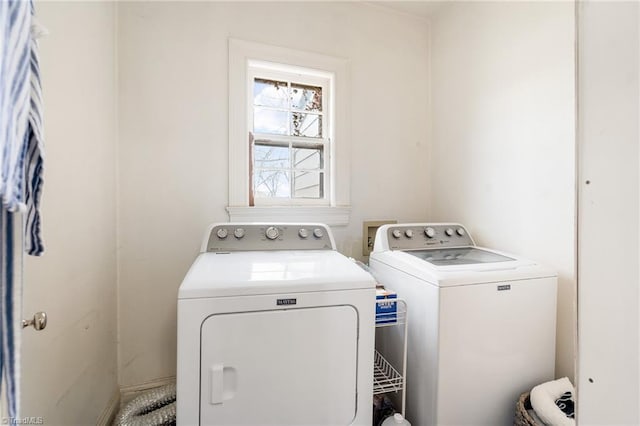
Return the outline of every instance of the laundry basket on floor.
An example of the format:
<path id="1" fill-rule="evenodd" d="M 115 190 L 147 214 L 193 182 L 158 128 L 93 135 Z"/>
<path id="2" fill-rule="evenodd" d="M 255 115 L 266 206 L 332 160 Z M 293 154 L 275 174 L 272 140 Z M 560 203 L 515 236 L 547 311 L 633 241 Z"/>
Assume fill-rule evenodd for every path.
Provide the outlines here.
<path id="1" fill-rule="evenodd" d="M 532 417 L 527 410 L 532 409 L 529 397 L 530 392 L 524 392 L 519 398 L 516 405 L 516 409 L 514 422 L 514 426 L 543 426 Z"/>

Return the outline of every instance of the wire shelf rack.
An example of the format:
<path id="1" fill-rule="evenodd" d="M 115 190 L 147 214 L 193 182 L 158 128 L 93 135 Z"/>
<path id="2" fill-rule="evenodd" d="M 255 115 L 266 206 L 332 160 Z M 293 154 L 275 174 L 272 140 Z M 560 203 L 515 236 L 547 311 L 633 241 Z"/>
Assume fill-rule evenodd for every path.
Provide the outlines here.
<path id="1" fill-rule="evenodd" d="M 374 383 L 373 394 L 376 395 L 391 392 L 403 391 L 404 378 L 376 349 L 375 353 L 374 364 Z"/>
<path id="2" fill-rule="evenodd" d="M 405 386 L 407 363 L 407 333 L 408 329 L 407 304 L 403 299 L 393 298 L 379 299 L 376 302 L 376 328 L 381 328 L 385 330 L 379 330 L 385 336 L 393 338 L 395 347 L 402 351 L 398 364 L 394 367 L 376 348 L 374 358 L 374 369 L 373 394 L 378 395 L 392 392 L 396 393 L 400 392 L 401 398 L 400 402 L 401 414 L 405 415 L 405 406 L 406 398 Z M 387 328 L 393 326 L 399 327 L 397 329 Z"/>

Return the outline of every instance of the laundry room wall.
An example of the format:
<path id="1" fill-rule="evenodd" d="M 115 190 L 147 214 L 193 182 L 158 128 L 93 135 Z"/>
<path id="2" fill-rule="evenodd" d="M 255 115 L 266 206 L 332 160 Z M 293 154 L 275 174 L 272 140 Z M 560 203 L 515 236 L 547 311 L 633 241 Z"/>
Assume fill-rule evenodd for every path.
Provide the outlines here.
<path id="1" fill-rule="evenodd" d="M 559 276 L 557 326 L 557 352 L 556 375 L 573 377 L 576 348 L 576 294 L 575 121 L 574 2 L 458 2 L 439 9 L 431 19 L 432 122 L 430 218 L 435 221 L 456 221 L 466 225 L 479 244 L 515 253 L 541 262 L 556 270 Z"/>
<path id="2" fill-rule="evenodd" d="M 24 317 L 39 311 L 48 313 L 48 325 L 43 331 L 25 329 L 22 334 L 22 417 L 40 417 L 47 425 L 95 425 L 101 414 L 117 395 L 116 226 L 115 140 L 116 136 L 115 11 L 114 3 L 96 2 L 36 2 L 37 17 L 50 33 L 39 41 L 45 116 L 45 152 L 44 189 L 42 200 L 42 230 L 46 252 L 40 257 L 25 256 L 24 268 Z"/>
<path id="3" fill-rule="evenodd" d="M 126 388 L 176 374 L 176 300 L 178 286 L 196 255 L 206 226 L 212 222 L 227 221 L 228 177 L 228 37 L 346 58 L 350 62 L 351 136 L 347 142 L 351 149 L 351 220 L 348 226 L 334 228 L 339 250 L 348 256 L 361 257 L 362 220 L 391 219 L 402 221 L 422 220 L 427 216 L 428 170 L 426 166 L 428 129 L 428 25 L 426 21 L 373 6 L 351 2 L 193 2 L 119 2 L 118 7 L 119 108 L 119 276 L 120 384 Z"/>

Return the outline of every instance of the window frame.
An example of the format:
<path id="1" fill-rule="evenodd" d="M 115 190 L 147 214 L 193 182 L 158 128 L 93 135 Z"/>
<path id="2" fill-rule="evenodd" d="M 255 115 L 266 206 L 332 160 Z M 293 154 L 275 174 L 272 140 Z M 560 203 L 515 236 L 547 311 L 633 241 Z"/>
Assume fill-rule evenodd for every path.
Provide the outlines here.
<path id="1" fill-rule="evenodd" d="M 349 65 L 346 59 L 314 53 L 229 38 L 229 135 L 229 187 L 227 212 L 231 221 L 313 221 L 322 222 L 332 225 L 348 225 L 350 213 L 350 143 Z M 329 172 L 329 202 L 323 205 L 312 205 L 314 203 L 249 206 L 249 166 L 250 144 L 248 138 L 248 93 L 252 93 L 253 80 L 249 79 L 249 62 L 256 63 L 285 64 L 289 68 L 299 67 L 308 70 L 316 70 L 333 76 L 329 108 L 332 122 L 329 149 L 326 154 L 330 163 L 326 167 Z"/>
<path id="2" fill-rule="evenodd" d="M 254 197 L 254 206 L 297 206 L 318 205 L 331 206 L 331 171 L 332 157 L 331 153 L 332 127 L 331 102 L 334 76 L 330 73 L 293 66 L 262 61 L 248 60 L 247 77 L 249 85 L 247 96 L 247 139 L 251 131 L 253 138 L 252 146 L 258 140 L 265 140 L 276 142 L 287 143 L 290 150 L 293 143 L 299 143 L 303 145 L 323 145 L 324 165 L 322 169 L 323 177 L 324 197 L 315 199 L 311 198 L 275 197 L 268 198 L 264 197 Z M 253 90 L 253 83 L 256 78 L 261 79 L 286 81 L 292 83 L 314 86 L 322 88 L 322 109 L 321 114 L 322 118 L 322 138 L 295 137 L 297 136 L 258 133 L 253 131 L 254 117 Z"/>

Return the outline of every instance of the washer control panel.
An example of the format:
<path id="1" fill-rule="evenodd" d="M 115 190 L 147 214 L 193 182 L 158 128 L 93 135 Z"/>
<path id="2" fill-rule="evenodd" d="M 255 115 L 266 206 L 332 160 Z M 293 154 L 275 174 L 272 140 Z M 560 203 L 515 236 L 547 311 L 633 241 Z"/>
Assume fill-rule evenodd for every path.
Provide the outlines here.
<path id="1" fill-rule="evenodd" d="M 207 233 L 202 252 L 262 251 L 269 250 L 335 250 L 335 244 L 330 229 L 325 224 L 307 223 L 296 224 L 288 223 L 284 224 L 254 223 L 226 223 L 213 225 Z"/>
<path id="2" fill-rule="evenodd" d="M 389 225 L 383 238 L 386 237 L 389 249 L 394 250 L 407 250 L 429 248 L 472 246 L 475 245 L 472 239 L 463 226 L 459 224 L 427 224 L 407 224 Z"/>

